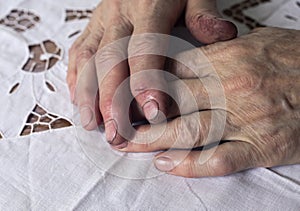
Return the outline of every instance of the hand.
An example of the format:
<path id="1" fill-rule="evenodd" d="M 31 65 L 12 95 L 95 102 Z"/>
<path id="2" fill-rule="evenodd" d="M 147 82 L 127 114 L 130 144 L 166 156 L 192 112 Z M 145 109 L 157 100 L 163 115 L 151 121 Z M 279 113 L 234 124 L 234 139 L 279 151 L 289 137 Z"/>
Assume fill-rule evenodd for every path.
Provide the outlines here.
<path id="1" fill-rule="evenodd" d="M 218 43 L 198 49 L 183 53 L 179 55 L 180 61 L 192 61 L 194 72 L 182 65 L 174 62 L 169 70 L 183 80 L 170 82 L 169 86 L 174 90 L 177 104 L 184 112 L 182 116 L 168 122 L 165 130 L 159 138 L 142 144 L 135 138 L 122 147 L 121 151 L 128 152 L 146 152 L 171 149 L 157 155 L 154 162 L 157 168 L 170 174 L 188 177 L 222 176 L 254 167 L 269 167 L 300 163 L 300 59 L 300 31 L 274 28 L 258 29 L 247 35 L 228 42 Z M 202 65 L 203 59 L 192 57 L 199 51 L 203 52 L 214 67 L 216 74 L 206 65 Z M 202 151 L 196 150 L 191 151 L 190 148 L 206 146 L 220 141 L 225 140 L 223 144 Z M 159 133 L 163 125 L 153 125 L 146 137 L 152 137 Z M 136 128 L 138 132 L 144 132 L 150 129 L 150 125 L 144 125 Z M 218 90 L 219 84 L 223 87 L 226 104 L 222 103 L 222 93 Z M 189 110 L 189 106 L 194 99 L 196 102 L 197 108 Z M 187 92 L 179 82 L 184 82 L 189 89 Z M 192 92 L 194 98 L 190 98 L 188 91 Z M 222 119 L 226 120 L 222 129 Z M 213 107 L 209 106 L 213 99 Z M 177 147 L 182 150 L 172 150 Z"/>
<path id="2" fill-rule="evenodd" d="M 150 55 L 131 58 L 128 62 L 124 61 L 115 66 L 106 74 L 104 79 L 101 75 L 103 71 L 103 61 L 97 53 L 95 65 L 90 60 L 94 59 L 94 55 L 109 44 L 127 36 L 148 33 L 153 33 L 170 34 L 171 30 L 185 9 L 185 21 L 188 28 L 195 37 L 200 41 L 207 44 L 230 39 L 236 37 L 237 31 L 235 26 L 230 22 L 219 18 L 220 16 L 216 8 L 215 1 L 209 0 L 154 0 L 150 1 L 146 0 L 104 0 L 95 10 L 92 18 L 89 24 L 83 33 L 75 42 L 69 52 L 69 63 L 67 79 L 72 101 L 78 105 L 80 112 L 82 125 L 88 130 L 94 130 L 98 125 L 104 121 L 107 139 L 112 145 L 118 145 L 124 141 L 122 137 L 118 134 L 118 130 L 122 130 L 125 126 L 122 119 L 121 105 L 112 108 L 112 98 L 118 86 L 131 74 L 137 73 L 145 69 L 164 69 L 165 58 Z M 149 78 L 142 78 L 138 81 L 130 81 L 131 91 L 148 120 L 153 123 L 157 123 L 161 121 L 157 116 L 158 111 L 167 113 L 168 98 L 162 92 L 150 89 L 154 83 L 163 88 L 167 88 L 167 83 L 161 74 L 154 74 Z M 135 49 L 133 38 L 122 46 L 123 54 L 127 54 L 127 47 Z M 123 55 L 116 55 L 112 54 L 109 56 L 122 57 Z M 80 77 L 80 85 L 78 82 Z M 112 114 L 116 114 L 113 118 Z"/>

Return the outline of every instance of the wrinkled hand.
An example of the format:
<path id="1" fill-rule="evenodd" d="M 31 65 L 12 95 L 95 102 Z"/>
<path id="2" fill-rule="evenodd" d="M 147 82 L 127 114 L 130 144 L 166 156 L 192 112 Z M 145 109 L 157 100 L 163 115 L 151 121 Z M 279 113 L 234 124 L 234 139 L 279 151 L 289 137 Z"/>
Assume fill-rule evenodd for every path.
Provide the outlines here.
<path id="1" fill-rule="evenodd" d="M 137 73 L 145 69 L 164 69 L 165 58 L 153 55 L 141 56 L 136 57 L 124 61 L 112 68 L 103 80 L 99 75 L 103 68 L 103 62 L 96 56 L 95 63 L 89 62 L 98 51 L 109 44 L 124 37 L 146 33 L 154 33 L 169 34 L 181 15 L 185 12 L 185 21 L 188 28 L 197 40 L 207 44 L 230 39 L 236 37 L 237 31 L 235 26 L 230 22 L 220 19 L 216 8 L 215 1 L 207 0 L 113 0 L 103 0 L 101 4 L 95 9 L 93 16 L 89 24 L 83 33 L 75 42 L 69 52 L 69 63 L 67 79 L 72 101 L 78 105 L 80 112 L 82 125 L 87 129 L 92 130 L 96 128 L 99 123 L 104 122 L 107 139 L 112 145 L 118 145 L 124 141 L 122 137 L 117 132 L 124 127 L 121 110 L 117 105 L 114 109 L 114 118 L 112 115 L 112 98 L 118 86 L 131 74 Z M 138 104 L 143 110 L 146 117 L 151 123 L 157 123 L 161 120 L 156 119 L 158 111 L 167 114 L 168 98 L 163 92 L 149 89 L 154 82 L 163 88 L 167 88 L 167 83 L 161 74 L 154 74 L 149 78 L 143 78 L 138 81 L 130 81 L 131 91 L 135 98 Z M 127 53 L 127 47 L 135 48 L 132 38 L 125 46 L 122 46 L 124 55 Z M 80 77 L 80 86 L 77 85 Z"/>
<path id="2" fill-rule="evenodd" d="M 145 152 L 178 148 L 182 150 L 171 150 L 158 154 L 155 159 L 156 168 L 171 174 L 189 177 L 218 176 L 229 174 L 254 167 L 269 167 L 300 163 L 300 36 L 300 31 L 272 28 L 267 28 L 256 30 L 249 34 L 228 42 L 219 43 L 182 53 L 178 57 L 179 61 L 191 61 L 193 71 L 177 62 L 172 63 L 170 71 L 183 80 L 173 81 L 168 85 L 174 90 L 177 106 L 183 111 L 183 115 L 168 122 L 165 130 L 159 138 L 142 144 L 135 138 L 118 149 L 125 152 Z M 212 64 L 216 73 L 199 59 L 194 57 L 199 51 L 203 52 Z M 191 151 L 190 148 L 205 146 L 221 141 L 226 140 L 224 144 L 201 151 Z M 146 137 L 154 137 L 159 132 L 163 125 L 153 125 Z M 149 125 L 137 126 L 137 132 L 147 132 Z M 224 93 L 226 105 L 222 103 L 222 94 L 217 87 L 222 87 Z M 194 97 L 190 99 L 190 95 L 180 82 L 184 82 Z M 188 107 L 194 99 L 197 106 L 196 110 Z M 226 120 L 223 129 L 222 126 L 222 119 Z M 208 158 L 206 162 L 202 162 L 204 158 Z"/>

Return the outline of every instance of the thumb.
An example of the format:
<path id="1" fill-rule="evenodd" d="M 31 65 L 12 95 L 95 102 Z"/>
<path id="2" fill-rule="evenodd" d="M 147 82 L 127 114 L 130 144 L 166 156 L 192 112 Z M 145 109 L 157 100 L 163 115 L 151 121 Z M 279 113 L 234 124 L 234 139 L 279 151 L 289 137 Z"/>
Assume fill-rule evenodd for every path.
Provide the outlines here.
<path id="1" fill-rule="evenodd" d="M 248 143 L 244 142 L 235 141 L 222 144 L 216 147 L 204 150 L 195 150 L 191 151 L 183 150 L 170 150 L 159 154 L 155 156 L 154 163 L 158 170 L 174 175 L 186 177 L 202 177 L 223 176 L 234 173 L 244 170 L 256 167 L 261 166 L 262 157 L 258 155 L 260 154 L 254 146 Z"/>
<path id="2" fill-rule="evenodd" d="M 217 9 L 216 0 L 188 0 L 187 4 L 186 13 L 186 24 L 192 35 L 199 41 L 203 43 L 208 44 L 214 43 L 220 41 L 224 41 L 235 38 L 237 35 L 237 28 L 232 22 L 222 19 Z"/>

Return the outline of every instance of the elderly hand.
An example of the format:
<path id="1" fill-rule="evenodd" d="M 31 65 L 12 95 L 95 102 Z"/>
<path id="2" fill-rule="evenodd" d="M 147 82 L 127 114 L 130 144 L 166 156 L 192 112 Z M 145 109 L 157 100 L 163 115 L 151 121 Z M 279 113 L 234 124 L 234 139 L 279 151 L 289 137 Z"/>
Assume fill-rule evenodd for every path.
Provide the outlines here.
<path id="1" fill-rule="evenodd" d="M 220 176 L 255 167 L 269 167 L 300 163 L 300 43 L 300 31 L 274 28 L 258 29 L 247 35 L 228 42 L 218 43 L 190 51 L 181 53 L 177 58 L 181 61 L 188 61 L 194 67 L 193 71 L 177 62 L 173 62 L 170 71 L 182 79 L 170 82 L 170 89 L 174 90 L 174 96 L 179 108 L 183 111 L 183 115 L 168 122 L 165 130 L 160 137 L 147 143 L 141 143 L 135 138 L 118 149 L 125 152 L 145 152 L 171 149 L 157 155 L 154 162 L 157 168 L 170 174 L 188 177 Z M 161 132 L 162 125 L 152 125 L 151 131 L 149 125 L 137 126 L 137 132 L 146 132 L 147 137 L 152 137 Z M 214 67 L 216 73 L 207 65 L 203 65 L 203 60 L 192 56 L 197 55 L 199 51 L 203 52 Z M 202 151 L 189 149 L 195 147 L 200 147 L 219 142 L 221 139 L 227 142 Z M 190 106 L 195 99 L 197 108 L 193 110 Z M 222 101 L 222 90 L 223 88 L 226 105 Z M 190 89 L 186 90 L 180 82 L 183 82 Z M 192 100 L 188 91 L 192 92 L 194 97 Z M 224 120 L 224 128 L 222 128 L 222 120 Z"/>
<path id="2" fill-rule="evenodd" d="M 231 22 L 221 19 L 217 11 L 215 1 L 208 0 L 103 0 L 95 10 L 92 18 L 89 24 L 83 33 L 75 42 L 69 52 L 69 63 L 67 79 L 72 101 L 76 103 L 79 107 L 82 125 L 89 130 L 93 130 L 103 121 L 105 125 L 106 135 L 109 142 L 114 145 L 119 144 L 123 142 L 123 138 L 118 134 L 118 130 L 124 127 L 122 122 L 123 114 L 112 116 L 112 98 L 118 86 L 131 74 L 139 72 L 145 69 L 164 69 L 165 58 L 153 55 L 140 56 L 124 61 L 112 68 L 106 76 L 104 80 L 100 80 L 99 74 L 101 74 L 102 68 L 102 63 L 96 59 L 95 65 L 89 63 L 87 66 L 88 61 L 93 59 L 96 52 L 113 42 L 127 36 L 146 33 L 154 33 L 169 34 L 184 11 L 185 13 L 185 22 L 188 28 L 194 37 L 200 41 L 207 44 L 230 39 L 236 37 L 237 32 L 236 28 Z M 166 95 L 159 91 L 148 89 L 153 85 L 150 83 L 156 83 L 160 86 L 166 88 L 167 83 L 161 74 L 153 75 L 149 78 L 143 78 L 138 81 L 130 81 L 132 94 L 136 97 L 136 101 L 143 110 L 146 117 L 151 123 L 158 123 L 160 119 L 156 119 L 158 111 L 167 114 L 168 99 Z M 123 48 L 124 54 L 126 54 L 128 46 L 134 48 L 132 40 Z M 115 106 L 114 113 L 121 113 L 119 108 Z M 80 85 L 78 87 L 78 81 L 81 77 Z"/>

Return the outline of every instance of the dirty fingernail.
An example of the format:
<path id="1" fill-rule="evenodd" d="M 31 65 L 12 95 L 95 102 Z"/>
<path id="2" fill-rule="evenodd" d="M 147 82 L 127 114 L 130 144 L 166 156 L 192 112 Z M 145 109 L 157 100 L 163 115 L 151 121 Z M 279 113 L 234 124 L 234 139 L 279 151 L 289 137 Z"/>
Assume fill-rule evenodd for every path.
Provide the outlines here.
<path id="1" fill-rule="evenodd" d="M 152 120 L 153 120 L 157 117 L 159 112 L 159 108 L 158 104 L 155 100 L 151 100 L 147 102 L 146 102 L 143 107 L 143 110 L 146 118 L 151 121 Z"/>
<path id="2" fill-rule="evenodd" d="M 158 157 L 157 159 L 156 157 L 155 163 L 154 163 L 157 169 L 161 171 L 167 172 L 172 170 L 174 168 L 174 164 L 172 160 L 170 158 L 164 157 Z"/>
<path id="3" fill-rule="evenodd" d="M 116 124 L 115 120 L 110 120 L 105 123 L 105 130 L 106 136 L 108 143 L 113 144 L 113 142 L 115 139 L 117 135 L 117 122 Z"/>
<path id="4" fill-rule="evenodd" d="M 85 107 L 80 108 L 80 113 L 82 126 L 85 127 L 87 126 L 92 122 L 93 118 L 93 111 L 87 106 L 83 106 Z"/>

